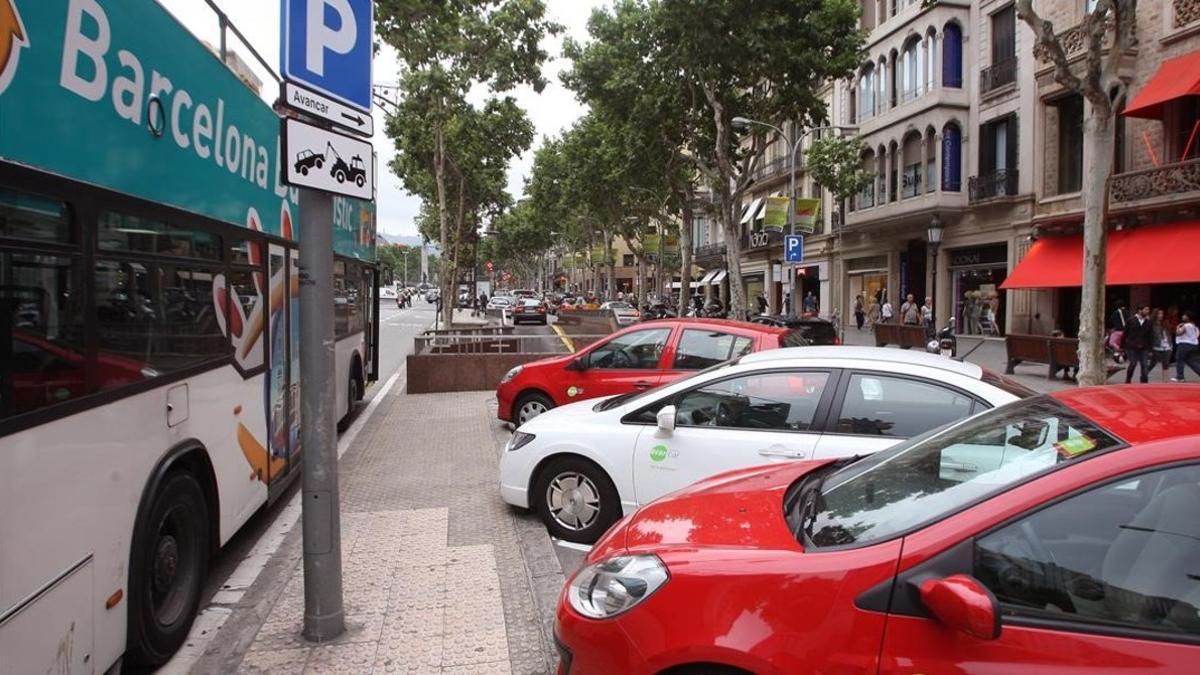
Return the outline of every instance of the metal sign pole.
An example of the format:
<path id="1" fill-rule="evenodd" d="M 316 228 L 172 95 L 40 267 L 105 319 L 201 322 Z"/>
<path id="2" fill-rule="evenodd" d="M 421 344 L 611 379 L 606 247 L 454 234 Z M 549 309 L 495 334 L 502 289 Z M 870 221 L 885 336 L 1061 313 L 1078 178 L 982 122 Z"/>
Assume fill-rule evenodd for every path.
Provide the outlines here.
<path id="1" fill-rule="evenodd" d="M 341 561 L 340 518 L 336 437 L 336 397 L 328 395 L 336 390 L 333 309 L 333 244 L 332 239 L 333 199 L 329 194 L 300 188 L 300 351 L 302 379 L 301 396 L 301 445 L 303 452 L 302 495 L 304 590 L 305 594 L 304 635 L 309 641 L 324 642 L 341 635 L 345 631 Z"/>

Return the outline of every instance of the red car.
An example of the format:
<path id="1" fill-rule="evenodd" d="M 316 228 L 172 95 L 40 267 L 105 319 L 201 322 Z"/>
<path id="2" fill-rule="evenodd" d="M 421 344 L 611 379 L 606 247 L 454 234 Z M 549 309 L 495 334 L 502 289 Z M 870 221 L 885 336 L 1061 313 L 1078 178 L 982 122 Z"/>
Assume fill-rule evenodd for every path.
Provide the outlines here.
<path id="1" fill-rule="evenodd" d="M 561 656 L 559 674 L 637 673 L 1103 673 L 1195 673 L 1200 654 L 1200 388 L 1196 385 L 1137 385 L 1069 390 L 1009 404 L 866 458 L 777 464 L 718 475 L 652 503 L 619 522 L 601 539 L 560 596 L 555 632 Z"/>
<path id="2" fill-rule="evenodd" d="M 706 367 L 752 352 L 807 344 L 797 332 L 788 329 L 720 319 L 693 319 L 683 318 L 643 322 L 619 331 L 572 354 L 549 358 L 517 366 L 505 374 L 497 388 L 498 418 L 518 425 L 553 407 L 580 400 L 627 393 L 653 387 Z"/>

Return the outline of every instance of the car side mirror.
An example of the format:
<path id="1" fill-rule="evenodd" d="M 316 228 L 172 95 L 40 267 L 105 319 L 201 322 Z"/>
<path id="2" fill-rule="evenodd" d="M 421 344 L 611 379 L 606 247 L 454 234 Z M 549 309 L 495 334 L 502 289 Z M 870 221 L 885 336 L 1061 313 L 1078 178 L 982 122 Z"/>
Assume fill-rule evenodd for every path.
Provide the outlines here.
<path id="1" fill-rule="evenodd" d="M 921 600 L 938 621 L 947 626 L 982 640 L 995 640 L 1000 636 L 1001 626 L 997 600 L 994 595 L 973 577 L 963 574 L 957 574 L 941 579 L 927 579 L 920 584 L 919 589 Z"/>
<path id="2" fill-rule="evenodd" d="M 666 405 L 657 412 L 656 417 L 657 428 L 662 431 L 671 432 L 675 429 L 677 410 L 675 405 Z"/>
<path id="3" fill-rule="evenodd" d="M 584 354 L 571 360 L 567 366 L 567 370 L 576 371 L 583 371 L 587 370 L 588 354 Z"/>

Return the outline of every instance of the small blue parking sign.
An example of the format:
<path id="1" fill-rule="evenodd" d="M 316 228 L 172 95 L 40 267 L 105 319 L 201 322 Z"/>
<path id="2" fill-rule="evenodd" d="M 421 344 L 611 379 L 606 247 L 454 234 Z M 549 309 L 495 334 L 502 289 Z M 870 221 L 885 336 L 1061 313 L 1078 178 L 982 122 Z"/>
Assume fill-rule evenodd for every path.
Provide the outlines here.
<path id="1" fill-rule="evenodd" d="M 795 264 L 802 263 L 804 258 L 804 244 L 802 235 L 794 234 L 789 234 L 784 236 L 784 258 L 786 263 Z"/>
<path id="2" fill-rule="evenodd" d="M 300 84 L 366 113 L 371 111 L 371 75 L 373 32 L 373 0 L 281 0 L 281 68 L 284 79 Z"/>

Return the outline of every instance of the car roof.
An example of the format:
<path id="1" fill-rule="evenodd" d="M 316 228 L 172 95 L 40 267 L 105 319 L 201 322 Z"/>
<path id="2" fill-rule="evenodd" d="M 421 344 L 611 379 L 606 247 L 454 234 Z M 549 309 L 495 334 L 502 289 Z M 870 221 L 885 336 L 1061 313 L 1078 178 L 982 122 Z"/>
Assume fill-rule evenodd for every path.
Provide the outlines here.
<path id="1" fill-rule="evenodd" d="M 873 365 L 906 364 L 938 369 L 958 374 L 973 379 L 981 379 L 982 368 L 976 364 L 963 362 L 939 355 L 893 348 L 848 346 L 811 346 L 775 349 L 749 354 L 739 360 L 739 364 L 754 364 L 772 362 L 802 363 L 807 361 L 836 359 L 840 360 L 859 361 Z"/>
<path id="2" fill-rule="evenodd" d="M 789 329 L 784 328 L 728 319 L 683 317 L 679 318 L 657 319 L 636 324 L 636 326 L 643 326 L 667 323 L 683 325 L 684 327 L 693 326 L 715 328 L 733 328 L 763 333 L 778 334 L 788 333 Z"/>
<path id="3" fill-rule="evenodd" d="M 1134 385 L 1113 385 L 1063 390 L 1054 392 L 1050 395 L 1090 419 L 1109 432 L 1130 443 L 1139 443 L 1200 434 L 1200 386 L 1193 384 L 1138 384 Z"/>

